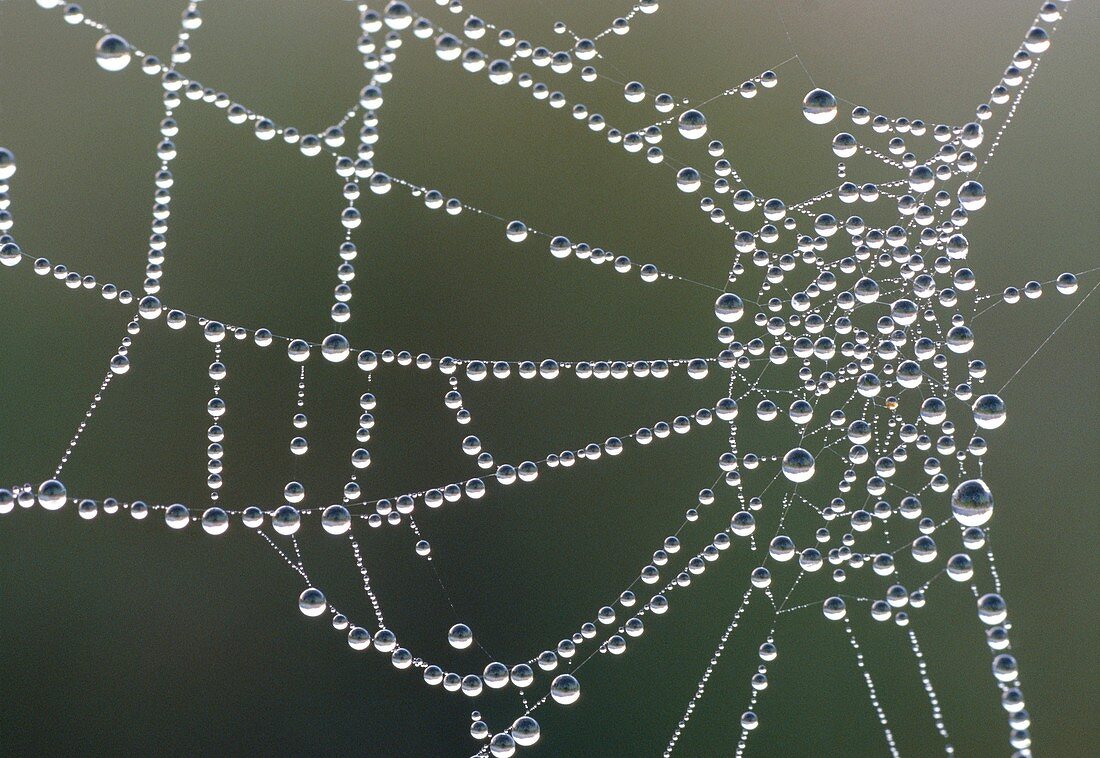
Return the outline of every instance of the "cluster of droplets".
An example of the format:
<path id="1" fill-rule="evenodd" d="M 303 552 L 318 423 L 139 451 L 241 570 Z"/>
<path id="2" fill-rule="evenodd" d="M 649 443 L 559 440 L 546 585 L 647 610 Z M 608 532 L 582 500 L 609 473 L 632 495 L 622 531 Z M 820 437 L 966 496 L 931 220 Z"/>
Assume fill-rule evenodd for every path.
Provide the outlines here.
<path id="1" fill-rule="evenodd" d="M 987 366 L 971 354 L 980 295 L 962 228 L 986 204 L 986 188 L 972 176 L 987 163 L 1050 42 L 1050 29 L 1034 25 L 973 121 L 959 127 L 877 115 L 858 105 L 851 112 L 852 130 L 836 133 L 829 147 L 837 159 L 866 155 L 899 175 L 884 184 L 847 182 L 800 202 L 759 198 L 746 186 L 716 138 L 706 143 L 714 175 L 684 165 L 675 174 L 675 188 L 691 195 L 712 180 L 714 192 L 731 200 L 701 199 L 699 209 L 731 231 L 733 263 L 722 287 L 699 283 L 567 237 L 543 232 L 374 168 L 382 94 L 405 31 L 434 44 L 436 56 L 501 86 L 514 83 L 557 110 L 570 105 L 565 95 L 520 69 L 527 63 L 563 77 L 578 70 L 582 82 L 596 81 L 597 40 L 629 32 L 632 17 L 657 11 L 655 0 L 644 0 L 593 38 L 580 38 L 559 22 L 553 32 L 574 37 L 571 49 L 553 51 L 470 15 L 456 35 L 395 0 L 379 11 L 360 5 L 358 49 L 371 78 L 344 119 L 319 134 L 300 134 L 183 75 L 175 67 L 190 60 L 189 35 L 203 24 L 196 1 L 185 10 L 168 65 L 138 49 L 70 4 L 38 0 L 40 7 L 62 8 L 65 22 L 99 30 L 94 59 L 105 72 L 120 72 L 137 58 L 144 73 L 160 78 L 165 111 L 160 126 L 153 217 L 142 296 L 35 258 L 34 271 L 127 306 L 137 300 L 137 312 L 52 480 L 0 490 L 0 514 L 36 504 L 55 511 L 72 499 L 82 519 L 127 510 L 138 520 L 157 510 L 172 530 L 197 522 L 208 535 L 224 534 L 234 516 L 259 533 L 306 582 L 297 606 L 309 618 L 327 615 L 352 649 L 384 652 L 396 669 L 419 668 L 426 684 L 475 698 L 486 689 L 517 688 L 525 713 L 495 734 L 476 711 L 469 732 L 490 755 L 506 758 L 541 735 L 532 713 L 548 699 L 566 706 L 581 698 L 576 667 L 553 676 L 546 696 L 529 706 L 524 693 L 536 683 L 536 671 L 555 672 L 593 639 L 598 653 L 618 657 L 646 629 L 645 616 L 665 616 L 673 593 L 680 593 L 735 543 L 762 558 L 664 754 L 671 755 L 754 591 L 764 594 L 779 615 L 817 607 L 828 621 L 842 622 L 891 752 L 897 753 L 892 731 L 851 625 L 851 607 L 865 604 L 872 619 L 909 627 L 911 611 L 925 607 L 927 589 L 942 575 L 973 588 L 1015 748 L 1027 754 L 1029 722 L 1009 642 L 1006 604 L 988 551 L 995 592 L 978 592 L 971 552 L 986 548 L 994 497 L 980 475 L 987 444 L 982 434 L 1006 422 L 1002 390 L 982 392 Z M 680 537 L 669 535 L 628 588 L 574 634 L 524 663 L 492 662 L 477 673 L 458 674 L 413 655 L 385 624 L 352 525 L 410 525 L 417 555 L 432 560 L 432 548 L 413 519 L 414 509 L 483 498 L 492 486 L 534 482 L 545 471 L 620 455 L 629 441 L 640 446 L 717 422 L 730 425 L 730 449 L 719 456 L 717 482 L 699 491 L 683 522 L 692 522 L 719 498 L 713 487 L 723 481 L 740 505 L 727 526 L 677 571 L 665 569 L 681 548 Z M 709 408 L 537 460 L 498 465 L 476 435 L 466 434 L 459 445 L 487 474 L 389 498 L 365 501 L 355 474 L 343 487 L 343 501 L 318 509 L 306 506 L 306 485 L 288 481 L 279 507 L 223 508 L 217 501 L 223 477 L 225 337 L 266 348 L 279 340 L 299 372 L 290 454 L 307 455 L 306 365 L 317 356 L 333 364 L 353 360 L 368 375 L 388 365 L 435 369 L 449 379 L 444 404 L 462 425 L 470 420 L 457 380 L 556 379 L 567 370 L 580 379 L 664 378 L 676 368 L 699 380 L 716 370 L 728 372 L 730 393 Z M 361 182 L 377 196 L 403 186 L 430 210 L 485 215 L 504 225 L 504 238 L 515 245 L 543 237 L 553 258 L 586 260 L 652 282 L 662 278 L 709 290 L 722 347 L 716 356 L 636 360 L 488 360 L 353 348 L 339 327 L 350 319 Z M 157 296 L 166 250 L 177 108 L 185 98 L 224 109 L 230 124 L 250 125 L 259 141 L 280 138 L 307 157 L 328 153 L 342 182 L 337 277 L 330 314 L 335 331 L 320 341 L 286 337 L 166 307 Z M 196 515 L 185 505 L 71 498 L 59 476 L 111 379 L 129 371 L 129 347 L 145 321 L 178 331 L 195 322 L 213 347 L 207 457 L 211 506 Z M 317 511 L 324 532 L 348 539 L 377 619 L 377 632 L 352 623 L 310 581 L 294 534 Z M 679 113 L 638 131 L 616 129 L 582 103 L 572 104 L 573 117 L 614 144 L 663 166 L 662 127 L 674 123 L 686 147 L 711 135 L 704 107 L 662 92 L 651 99 L 658 114 Z M 787 605 L 797 587 L 829 564 L 836 586 L 863 568 L 891 583 L 878 599 L 832 592 L 800 605 Z M 17 169 L 13 152 L 0 147 L 0 263 L 12 267 L 27 257 L 13 238 L 7 186 Z M 785 418 L 798 442 L 779 452 L 743 451 L 737 434 L 742 421 L 775 425 Z M 737 748 L 739 756 L 759 723 L 758 696 L 768 685 L 767 664 L 778 655 L 773 629 L 760 651 Z M 847 467 L 836 484 L 837 496 L 823 507 L 797 491 L 822 476 L 817 462 L 824 452 L 839 454 Z M 368 391 L 360 397 L 352 469 L 367 469 L 376 398 Z M 816 85 L 802 100 L 802 116 L 813 125 L 830 125 L 839 115 L 838 97 Z M 806 546 L 784 533 L 788 510 L 806 505 L 825 522 Z M 952 753 L 943 713 L 914 631 L 906 629 L 940 735 Z M 1078 275 L 1006 289 L 999 303 L 1038 298 L 1047 283 L 1066 296 L 1078 290 Z M 777 500 L 749 494 L 742 474 L 761 469 L 790 484 Z M 815 211 L 823 203 L 858 203 L 897 221 L 876 226 L 862 218 Z M 917 563 L 943 567 L 911 590 L 895 581 L 905 552 Z M 750 99 L 779 82 L 770 69 L 720 94 Z M 749 370 L 798 364 L 797 381 L 770 386 Z M 456 623 L 446 634 L 450 648 L 461 651 L 475 645 L 471 627 Z M 757 544 L 758 519 L 764 509 L 780 512 L 776 536 Z M 925 483 L 912 491 L 903 473 L 912 452 L 930 453 L 918 467 Z M 745 259 L 763 273 L 757 293 L 728 291 L 746 275 Z M 941 557 L 944 528 L 953 523 L 960 530 L 962 551 Z M 362 120 L 353 157 L 339 152 L 346 142 L 344 128 L 357 114 Z M 473 45 L 495 29 L 503 57 L 492 60 Z M 622 87 L 628 103 L 649 102 L 645 85 L 633 80 Z M 900 548 L 890 542 L 902 526 L 914 521 L 919 535 Z M 1046 2 L 1037 20 L 1052 25 L 1061 18 L 1061 4 Z M 982 123 L 995 123 L 999 107 L 1009 110 L 991 142 Z M 949 513 L 923 501 L 949 491 Z M 636 597 L 636 582 L 659 590 L 647 602 Z M 766 223 L 753 230 L 732 220 L 760 215 Z M 790 578 L 786 598 L 775 602 L 778 577 Z M 827 523 L 848 524 L 836 547 Z M 963 446 L 954 437 L 967 422 L 975 432 Z M 868 505 L 851 508 L 845 498 L 865 496 Z M 457 15 L 462 3 L 436 0 Z M 793 578 L 780 574 L 787 563 L 798 566 Z M 935 151 L 918 158 L 928 136 Z M 293 545 L 285 550 L 265 529 Z M 386 30 L 381 48 L 372 36 Z"/>

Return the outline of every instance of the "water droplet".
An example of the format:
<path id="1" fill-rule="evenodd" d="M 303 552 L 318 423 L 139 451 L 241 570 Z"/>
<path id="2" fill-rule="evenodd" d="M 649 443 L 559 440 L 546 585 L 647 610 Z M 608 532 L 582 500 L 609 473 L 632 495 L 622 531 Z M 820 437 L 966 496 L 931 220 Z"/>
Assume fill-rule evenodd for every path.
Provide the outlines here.
<path id="1" fill-rule="evenodd" d="M 785 477 L 789 480 L 796 483 L 806 481 L 813 477 L 815 469 L 815 459 L 805 448 L 797 447 L 785 453 L 782 464 L 782 470 Z"/>
<path id="2" fill-rule="evenodd" d="M 694 109 L 690 109 L 683 112 L 678 118 L 678 128 L 681 135 L 685 138 L 691 140 L 696 140 L 705 136 L 707 131 L 707 122 L 705 116 L 699 111 Z"/>
<path id="3" fill-rule="evenodd" d="M 727 292 L 722 294 L 716 299 L 714 308 L 715 314 L 719 320 L 725 323 L 733 323 L 739 320 L 743 316 L 744 306 L 742 299 L 736 294 Z"/>
<path id="4" fill-rule="evenodd" d="M 314 617 L 322 615 L 327 610 L 327 602 L 325 596 L 320 590 L 311 587 L 306 589 L 299 595 L 298 602 L 298 606 L 301 612 L 307 616 Z"/>
<path id="5" fill-rule="evenodd" d="M 16 171 L 16 163 L 14 153 L 7 148 L 0 147 L 0 181 L 5 181 L 13 176 Z"/>
<path id="6" fill-rule="evenodd" d="M 65 485 L 55 479 L 50 479 L 40 484 L 38 491 L 38 499 L 43 508 L 50 510 L 56 510 L 64 506 L 67 500 L 67 491 Z"/>
<path id="7" fill-rule="evenodd" d="M 469 648 L 473 642 L 473 631 L 465 624 L 459 623 L 452 626 L 448 632 L 448 641 L 452 648 L 459 650 Z"/>
<path id="8" fill-rule="evenodd" d="M 814 124 L 820 125 L 830 123 L 837 116 L 837 101 L 834 95 L 826 90 L 820 88 L 816 88 L 807 93 L 803 101 L 803 113 L 806 119 Z"/>
<path id="9" fill-rule="evenodd" d="M 165 524 L 171 528 L 177 530 L 185 528 L 189 522 L 190 516 L 189 511 L 186 506 L 177 503 L 168 507 L 165 512 Z"/>
<path id="10" fill-rule="evenodd" d="M 96 43 L 96 62 L 104 71 L 115 72 L 125 69 L 131 61 L 132 55 L 131 47 L 125 39 L 115 34 L 107 34 Z"/>
<path id="11" fill-rule="evenodd" d="M 992 494 L 987 485 L 980 479 L 971 479 L 963 482 L 957 486 L 951 497 L 951 507 L 955 519 L 964 526 L 981 526 L 991 519 L 994 504 Z"/>
<path id="12" fill-rule="evenodd" d="M 565 705 L 571 704 L 577 701 L 580 695 L 580 685 L 578 680 L 571 674 L 561 674 L 554 678 L 551 687 L 551 695 L 557 703 Z"/>

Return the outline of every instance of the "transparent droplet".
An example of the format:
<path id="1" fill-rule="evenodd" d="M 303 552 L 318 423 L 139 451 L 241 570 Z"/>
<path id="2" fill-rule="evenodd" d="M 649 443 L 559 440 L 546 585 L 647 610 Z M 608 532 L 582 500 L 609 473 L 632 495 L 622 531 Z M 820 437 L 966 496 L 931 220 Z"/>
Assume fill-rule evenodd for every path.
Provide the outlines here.
<path id="1" fill-rule="evenodd" d="M 459 623 L 452 626 L 448 632 L 448 641 L 452 648 L 457 649 L 465 649 L 471 646 L 473 642 L 473 631 L 465 624 Z"/>
<path id="2" fill-rule="evenodd" d="M 787 452 L 783 458 L 782 469 L 784 476 L 792 482 L 804 482 L 813 477 L 815 469 L 815 461 L 813 455 L 803 448 L 797 447 Z"/>
<path id="3" fill-rule="evenodd" d="M 955 519 L 964 526 L 981 526 L 991 519 L 994 504 L 991 492 L 986 484 L 980 479 L 971 479 L 963 482 L 957 486 L 951 497 L 951 507 Z"/>
<path id="4" fill-rule="evenodd" d="M 165 514 L 165 521 L 166 525 L 173 529 L 183 529 L 189 522 L 190 517 L 188 508 L 181 504 L 173 504 L 166 509 Z"/>
<path id="5" fill-rule="evenodd" d="M 56 510 L 64 506 L 67 500 L 67 491 L 65 485 L 58 480 L 54 479 L 50 479 L 40 484 L 38 491 L 38 500 L 41 506 L 48 510 Z"/>
<path id="6" fill-rule="evenodd" d="M 209 534 L 216 535 L 222 534 L 228 529 L 229 523 L 229 519 L 227 514 L 222 508 L 216 507 L 211 507 L 205 511 L 202 517 L 201 522 L 204 531 Z"/>
<path id="7" fill-rule="evenodd" d="M 986 202 L 986 196 L 984 187 L 981 183 L 971 180 L 962 184 L 958 191 L 958 199 L 961 206 L 968 211 L 974 211 L 978 210 L 984 206 Z"/>
<path id="8" fill-rule="evenodd" d="M 678 128 L 681 135 L 687 139 L 696 140 L 705 136 L 707 131 L 707 124 L 705 116 L 699 111 L 694 109 L 690 109 L 683 112 L 678 118 Z"/>
<path id="9" fill-rule="evenodd" d="M 298 602 L 298 606 L 300 610 L 304 615 L 314 617 L 322 615 L 327 610 L 327 602 L 325 596 L 320 590 L 311 587 L 306 589 L 299 595 Z"/>
<path id="10" fill-rule="evenodd" d="M 565 705 L 571 704 L 577 701 L 580 695 L 580 685 L 578 680 L 571 674 L 561 674 L 554 678 L 551 687 L 551 695 L 555 702 Z"/>
<path id="11" fill-rule="evenodd" d="M 335 363 L 344 361 L 350 353 L 350 346 L 347 338 L 340 334 L 330 334 L 322 341 L 322 355 L 327 361 Z"/>
<path id="12" fill-rule="evenodd" d="M 0 147 L 0 181 L 5 181 L 13 176 L 16 171 L 16 165 L 14 153 L 7 148 Z"/>
<path id="13" fill-rule="evenodd" d="M 1006 419 L 1006 409 L 1004 401 L 996 394 L 986 394 L 978 397 L 974 402 L 972 406 L 973 417 L 978 427 L 985 429 L 995 429 L 1003 425 Z"/>
<path id="14" fill-rule="evenodd" d="M 977 602 L 978 614 L 983 623 L 990 625 L 995 625 L 1003 623 L 1007 617 L 1007 607 L 1005 602 L 1001 595 L 993 593 L 989 593 L 980 597 Z"/>
<path id="15" fill-rule="evenodd" d="M 322 525 L 325 531 L 330 534 L 337 535 L 345 533 L 350 529 L 351 516 L 348 510 L 345 506 L 339 504 L 335 504 L 327 507 L 322 514 Z"/>
<path id="16" fill-rule="evenodd" d="M 522 716 L 513 723 L 511 729 L 511 733 L 517 745 L 524 746 L 529 746 L 534 744 L 539 741 L 541 731 L 540 726 L 536 720 L 529 716 Z"/>
<path id="17" fill-rule="evenodd" d="M 96 45 L 96 61 L 103 70 L 111 72 L 121 71 L 127 67 L 132 57 L 132 49 L 128 42 L 120 36 L 115 34 L 108 34 L 99 39 Z"/>
<path id="18" fill-rule="evenodd" d="M 843 619 L 846 614 L 846 608 L 844 600 L 836 595 L 825 600 L 822 607 L 824 616 L 828 619 L 833 621 Z"/>
<path id="19" fill-rule="evenodd" d="M 725 323 L 733 323 L 737 321 L 742 317 L 744 310 L 744 305 L 742 299 L 736 294 L 727 292 L 719 296 L 715 302 L 714 311 L 719 320 Z"/>
<path id="20" fill-rule="evenodd" d="M 805 95 L 802 108 L 805 118 L 813 124 L 826 124 L 834 120 L 837 114 L 837 101 L 834 95 L 826 90 L 816 87 Z"/>
<path id="21" fill-rule="evenodd" d="M 298 531 L 300 524 L 300 515 L 297 509 L 290 505 L 285 504 L 276 509 L 272 517 L 272 526 L 277 533 L 284 535 L 291 535 Z"/>

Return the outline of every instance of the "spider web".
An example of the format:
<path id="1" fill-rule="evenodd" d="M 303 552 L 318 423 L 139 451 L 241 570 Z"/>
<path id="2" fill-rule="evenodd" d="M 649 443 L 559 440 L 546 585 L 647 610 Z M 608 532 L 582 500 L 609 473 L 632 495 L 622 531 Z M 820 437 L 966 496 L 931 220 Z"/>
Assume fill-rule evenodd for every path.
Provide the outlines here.
<path id="1" fill-rule="evenodd" d="M 988 295 L 975 286 L 965 226 L 986 202 L 981 178 L 1033 80 L 1066 5 L 1044 6 L 1008 69 L 970 122 L 951 126 L 874 113 L 822 90 L 796 51 L 782 13 L 776 15 L 792 54 L 738 84 L 695 102 L 634 83 L 599 51 L 602 38 L 625 35 L 665 7 L 643 2 L 588 39 L 556 26 L 559 42 L 528 42 L 452 4 L 453 19 L 423 4 L 358 5 L 359 49 L 371 78 L 343 117 L 324 132 L 309 134 L 187 77 L 191 41 L 202 29 L 202 2 L 187 5 L 175 45 L 164 62 L 77 9 L 39 0 L 80 31 L 94 30 L 101 67 L 141 69 L 163 92 L 154 211 L 144 284 L 131 292 L 20 249 L 5 194 L 1 261 L 136 311 L 89 408 L 47 482 L 16 486 L 0 495 L 4 512 L 38 503 L 52 510 L 71 502 L 84 519 L 119 512 L 213 535 L 249 528 L 300 578 L 302 613 L 326 616 L 354 649 L 377 650 L 451 697 L 507 695 L 512 707 L 472 721 L 479 754 L 506 756 L 540 740 L 537 720 L 547 708 L 571 707 L 582 684 L 646 636 L 671 633 L 684 596 L 729 562 L 752 570 L 678 723 L 670 725 L 664 755 L 674 754 L 746 614 L 769 617 L 732 745 L 741 754 L 766 716 L 772 661 L 783 661 L 785 621 L 813 616 L 827 634 L 839 629 L 887 750 L 898 753 L 894 714 L 861 647 L 864 619 L 897 626 L 896 646 L 917 671 L 928 704 L 927 739 L 952 755 L 952 725 L 929 670 L 914 619 L 948 593 L 971 595 L 978 608 L 1005 714 L 1010 745 L 1026 754 L 1031 741 L 989 528 L 992 505 L 981 498 L 981 481 L 987 432 L 1003 422 L 1002 392 L 1096 290 L 1094 284 L 1000 389 L 985 386 L 986 366 L 974 356 L 973 321 L 998 304 L 1032 300 L 1048 289 L 1073 294 L 1086 270 Z M 387 603 L 374 591 L 366 542 L 389 530 L 403 534 L 451 604 L 433 537 L 436 515 L 554 480 L 721 429 L 707 478 L 687 487 L 696 502 L 669 522 L 669 535 L 617 595 L 554 646 L 499 663 L 461 623 L 452 630 L 453 648 L 480 650 L 492 663 L 481 668 L 404 647 L 405 630 L 386 624 Z M 477 77 L 469 86 L 500 87 L 567 112 L 615 150 L 674 172 L 672 181 L 730 241 L 729 274 L 712 283 L 493 210 L 386 170 L 384 95 L 408 46 L 434 46 L 436 57 Z M 629 278 L 638 287 L 670 290 L 719 333 L 717 354 L 579 357 L 444 356 L 352 342 L 342 333 L 356 306 L 357 229 L 371 224 L 368 200 L 404 195 L 431 212 L 486 224 L 525 254 L 555 257 L 582 276 Z M 340 236 L 329 337 L 300 337 L 173 306 L 159 298 L 162 271 L 171 268 L 170 226 L 177 117 L 192 108 L 220 108 L 232 125 L 315 161 L 330 159 L 341 186 Z M 62 485 L 68 464 L 114 383 L 127 381 L 133 345 L 153 330 L 202 335 L 209 346 L 208 505 L 87 497 Z M 366 380 L 342 411 L 357 419 L 347 481 L 331 505 L 296 478 L 284 486 L 281 506 L 223 504 L 223 457 L 233 448 L 233 413 L 222 387 L 247 349 L 280 355 L 279 374 L 294 382 L 291 451 L 295 461 L 326 443 L 310 434 L 313 382 L 333 364 Z M 673 411 L 638 428 L 615 428 L 579 446 L 512 460 L 491 451 L 521 447 L 479 432 L 478 419 L 515 384 L 597 386 L 599 396 L 625 385 L 660 382 L 725 391 L 716 403 Z M 722 144 L 706 114 L 728 100 L 746 109 L 767 98 L 788 98 L 793 119 L 802 117 L 789 80 L 806 78 L 807 106 L 823 106 L 822 142 L 832 135 L 839 184 L 803 199 L 756 196 L 738 173 L 738 150 Z M 427 481 L 380 496 L 370 480 L 385 395 L 373 391 L 397 373 L 444 377 L 443 407 L 457 419 L 461 449 L 473 461 L 468 477 Z M 350 554 L 370 611 L 356 612 L 314 578 L 312 550 L 335 553 L 334 541 Z M 553 87 L 577 77 L 621 90 L 640 116 L 623 129 Z M 713 537 L 702 537 L 692 525 L 716 520 L 725 524 Z M 327 532 L 328 545 L 306 542 L 306 532 Z M 13 157 L 3 178 L 17 191 Z"/>

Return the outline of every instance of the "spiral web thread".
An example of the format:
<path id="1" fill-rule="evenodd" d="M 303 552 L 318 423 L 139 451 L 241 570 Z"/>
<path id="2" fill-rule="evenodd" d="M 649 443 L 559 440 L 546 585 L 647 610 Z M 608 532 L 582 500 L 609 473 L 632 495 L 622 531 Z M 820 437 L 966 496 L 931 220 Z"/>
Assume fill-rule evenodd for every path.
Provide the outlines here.
<path id="1" fill-rule="evenodd" d="M 553 31 L 572 41 L 567 50 L 525 41 L 473 15 L 460 26 L 433 19 L 429 3 L 356 4 L 360 52 L 372 78 L 340 121 L 320 135 L 303 134 L 186 77 L 189 43 L 202 25 L 201 2 L 188 3 L 167 64 L 70 5 L 36 0 L 75 28 L 98 32 L 97 60 L 109 72 L 135 64 L 160 85 L 165 107 L 143 296 L 24 252 L 16 242 L 8 192 L 15 173 L 14 149 L 0 154 L 0 262 L 52 277 L 74 290 L 98 291 L 105 302 L 138 308 L 89 407 L 48 482 L 0 491 L 0 514 L 37 503 L 54 510 L 71 500 L 83 518 L 126 510 L 139 520 L 156 511 L 174 529 L 198 523 L 210 535 L 222 534 L 234 517 L 256 532 L 305 584 L 298 606 L 309 616 L 328 614 L 353 648 L 388 652 L 395 667 L 420 669 L 427 684 L 473 696 L 488 688 L 516 687 L 523 707 L 512 724 L 473 723 L 480 755 L 509 756 L 540 738 L 535 714 L 546 704 L 574 702 L 579 694 L 578 673 L 598 654 L 617 656 L 692 586 L 692 580 L 733 548 L 758 556 L 759 564 L 663 751 L 672 754 L 749 606 L 765 606 L 773 616 L 741 720 L 736 755 L 745 753 L 768 682 L 768 664 L 778 656 L 777 631 L 787 615 L 818 612 L 843 629 L 888 751 L 900 753 L 850 617 L 855 608 L 905 629 L 898 644 L 911 652 L 931 709 L 933 729 L 945 754 L 954 754 L 949 727 L 910 616 L 947 577 L 970 589 L 987 632 L 994 675 L 1007 716 L 1010 744 L 1021 754 L 1030 754 L 1029 728 L 988 529 L 993 504 L 980 478 L 986 442 L 977 432 L 999 426 L 1006 416 L 999 394 L 1098 288 L 1095 284 L 996 393 L 975 390 L 984 383 L 985 363 L 965 358 L 974 344 L 969 324 L 998 304 L 1021 301 L 1021 291 L 1011 287 L 989 304 L 964 266 L 970 244 L 961 230 L 986 199 L 978 177 L 991 160 L 1030 86 L 1067 3 L 1045 3 L 974 122 L 955 127 L 852 110 L 853 131 L 832 140 L 837 156 L 867 155 L 893 177 L 875 184 L 846 183 L 793 203 L 752 195 L 721 143 L 708 134 L 711 169 L 700 170 L 670 158 L 658 144 L 673 124 L 689 147 L 706 133 L 705 108 L 718 99 L 739 96 L 748 101 L 778 84 L 777 70 L 796 61 L 814 89 L 805 99 L 806 118 L 821 124 L 835 120 L 840 99 L 818 89 L 799 54 L 688 109 L 689 101 L 597 73 L 607 63 L 596 43 L 609 35 L 621 36 L 659 10 L 657 1 L 642 2 L 589 39 L 558 23 Z M 692 507 L 623 593 L 555 647 L 513 665 L 492 662 L 482 673 L 456 674 L 412 654 L 387 626 L 358 540 L 363 527 L 409 527 L 425 560 L 435 559 L 414 512 L 429 526 L 432 510 L 622 453 L 715 423 L 729 425 L 728 448 L 719 459 L 720 473 L 697 494 L 700 507 L 716 503 L 719 484 L 728 487 L 739 508 L 725 529 L 683 562 L 679 533 L 700 514 Z M 498 465 L 471 434 L 461 447 L 492 473 L 383 498 L 364 499 L 355 473 L 344 488 L 342 502 L 325 508 L 303 507 L 304 487 L 288 482 L 285 505 L 269 510 L 219 506 L 226 405 L 220 389 L 228 338 L 263 349 L 282 344 L 298 368 L 297 408 L 305 408 L 309 361 L 354 362 L 369 378 L 375 371 L 440 370 L 450 384 L 444 403 L 464 425 L 471 417 L 460 392 L 460 380 L 549 381 L 570 370 L 580 379 L 632 381 L 682 372 L 694 379 L 728 371 L 728 397 L 695 412 L 535 461 Z M 717 334 L 724 347 L 716 356 L 601 360 L 442 358 L 350 345 L 339 328 L 349 318 L 360 180 L 377 196 L 396 187 L 422 199 L 427 210 L 472 214 L 502 225 L 513 244 L 548 243 L 552 256 L 599 264 L 660 287 L 675 281 L 715 298 L 714 313 L 725 325 L 742 320 L 747 305 L 759 309 L 742 343 L 726 325 Z M 434 44 L 437 56 L 484 80 L 472 86 L 498 86 L 533 95 L 607 137 L 608 145 L 676 169 L 676 187 L 692 195 L 711 182 L 716 195 L 698 203 L 708 220 L 730 231 L 734 252 L 728 278 L 719 285 L 700 282 L 508 219 L 374 167 L 382 93 L 402 44 Z M 230 121 L 311 158 L 326 153 L 345 182 L 340 220 L 345 229 L 332 314 L 335 332 L 322 340 L 293 338 L 173 308 L 157 299 L 168 243 L 176 110 L 182 106 L 222 108 Z M 129 370 L 128 351 L 147 323 L 151 329 L 201 329 L 213 349 L 208 509 L 72 496 L 59 480 L 105 392 Z M 357 626 L 312 585 L 295 532 L 320 520 L 325 531 L 347 539 L 376 619 Z M 623 87 L 627 101 L 653 103 L 664 117 L 636 130 L 615 129 L 598 114 L 536 79 L 542 68 L 553 78 L 604 79 Z M 787 413 L 798 437 L 785 451 L 754 452 L 751 427 Z M 822 456 L 835 456 L 846 470 L 826 498 L 811 488 L 824 478 L 816 466 Z M 1070 295 L 1091 270 L 1025 285 L 1023 299 L 1038 297 L 1049 284 Z M 817 518 L 822 528 L 801 543 L 785 533 L 793 511 Z M 756 517 L 767 497 L 781 513 L 773 536 L 758 540 Z M 828 574 L 838 589 L 850 575 L 871 577 L 878 594 L 846 594 L 825 587 Z M 363 395 L 358 442 L 368 444 L 377 397 Z M 880 225 L 826 211 L 855 204 L 884 217 Z M 799 376 L 773 386 L 767 382 L 794 354 Z M 369 467 L 371 454 L 362 446 L 350 456 L 357 471 Z M 752 266 L 764 273 L 759 288 L 738 285 Z M 975 434 L 965 446 L 956 446 L 955 431 L 973 424 Z M 461 625 L 451 631 L 455 648 L 472 644 Z M 838 547 L 827 524 L 849 523 Z M 483 38 L 501 57 L 493 59 L 472 45 Z M 358 123 L 363 127 L 349 144 L 343 127 Z M 750 488 L 749 473 L 760 469 L 764 485 Z M 436 0 L 453 14 L 465 13 L 459 3 Z M 635 594 L 648 584 L 658 591 L 647 601 Z M 548 688 L 540 673 L 559 671 Z M 919 482 L 906 488 L 903 469 Z M 791 33 L 776 6 L 788 44 Z"/>

